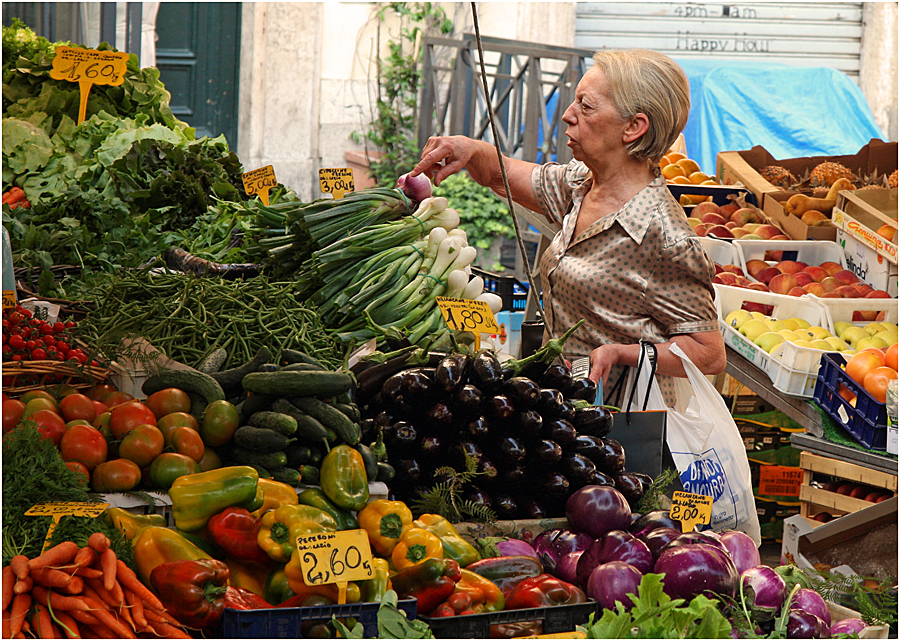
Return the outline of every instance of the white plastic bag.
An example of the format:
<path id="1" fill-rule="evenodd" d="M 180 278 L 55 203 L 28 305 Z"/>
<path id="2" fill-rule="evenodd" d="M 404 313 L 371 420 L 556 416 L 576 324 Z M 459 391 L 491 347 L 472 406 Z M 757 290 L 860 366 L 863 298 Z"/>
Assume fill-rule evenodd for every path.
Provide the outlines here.
<path id="1" fill-rule="evenodd" d="M 722 398 L 711 383 L 676 344 L 671 344 L 670 352 L 681 358 L 688 379 L 675 378 L 679 407 L 675 410 L 667 408 L 656 379 L 650 380 L 650 368 L 646 361 L 639 370 L 636 399 L 643 401 L 648 393 L 647 410 L 667 410 L 667 443 L 685 491 L 713 497 L 711 528 L 716 531 L 733 529 L 746 532 L 758 546 L 761 541 L 760 530 L 751 483 L 750 469 L 744 445 L 736 425 Z M 632 410 L 644 409 L 633 405 Z"/>

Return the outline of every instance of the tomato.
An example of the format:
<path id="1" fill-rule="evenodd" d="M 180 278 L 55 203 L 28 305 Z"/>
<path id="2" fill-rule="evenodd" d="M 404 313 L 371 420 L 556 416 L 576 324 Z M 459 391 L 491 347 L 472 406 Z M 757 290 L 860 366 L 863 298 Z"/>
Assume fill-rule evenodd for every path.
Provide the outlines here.
<path id="1" fill-rule="evenodd" d="M 24 393 L 20 398 L 21 401 L 27 404 L 27 403 L 35 398 L 43 398 L 51 401 L 54 405 L 58 405 L 56 399 L 48 391 L 44 390 L 31 390 Z"/>
<path id="2" fill-rule="evenodd" d="M 156 426 L 149 424 L 141 424 L 132 429 L 124 436 L 119 444 L 119 456 L 133 461 L 140 467 L 148 465 L 162 452 L 165 445 L 165 438 L 162 433 Z"/>
<path id="3" fill-rule="evenodd" d="M 186 392 L 176 388 L 166 388 L 150 395 L 144 402 L 153 412 L 157 419 L 174 412 L 190 412 L 191 408 L 191 401 Z"/>
<path id="4" fill-rule="evenodd" d="M 43 410 L 47 410 L 58 414 L 58 407 L 54 402 L 42 397 L 36 397 L 26 402 L 23 418 L 29 418 L 38 411 Z"/>
<path id="5" fill-rule="evenodd" d="M 199 426 L 196 420 L 191 414 L 184 412 L 173 412 L 162 417 L 156 424 L 166 437 L 175 427 L 185 426 L 189 427 L 199 432 Z"/>
<path id="6" fill-rule="evenodd" d="M 240 422 L 240 416 L 234 405 L 225 400 L 217 400 L 209 404 L 206 408 L 200 430 L 201 437 L 206 445 L 215 447 L 223 445 L 230 441 Z"/>
<path id="7" fill-rule="evenodd" d="M 66 461 L 65 464 L 69 469 L 80 474 L 84 476 L 84 484 L 89 486 L 90 482 L 90 472 L 86 466 L 79 461 Z"/>
<path id="8" fill-rule="evenodd" d="M 87 396 L 79 393 L 75 393 L 62 398 L 59 405 L 60 411 L 63 417 L 67 422 L 76 419 L 82 419 L 89 422 L 94 420 L 97 415 L 97 411 L 93 401 Z"/>
<path id="9" fill-rule="evenodd" d="M 13 335 L 8 339 L 7 344 L 13 349 L 23 349 L 25 346 L 25 340 L 22 336 L 18 335 Z"/>
<path id="10" fill-rule="evenodd" d="M 126 392 L 120 391 L 115 391 L 101 399 L 105 404 L 111 408 L 129 401 L 134 400 L 134 397 Z"/>
<path id="11" fill-rule="evenodd" d="M 152 485 L 157 488 L 168 490 L 177 478 L 184 475 L 198 473 L 199 469 L 197 462 L 185 455 L 176 453 L 164 452 L 155 458 L 150 466 L 149 476 Z"/>
<path id="12" fill-rule="evenodd" d="M 88 471 L 92 471 L 100 464 L 107 460 L 108 448 L 106 440 L 99 430 L 89 425 L 74 425 L 66 430 L 60 442 L 60 452 L 64 461 L 79 461 L 86 467 Z"/>
<path id="13" fill-rule="evenodd" d="M 71 427 L 75 425 L 85 425 L 93 427 L 90 422 L 83 419 L 76 419 L 66 422 L 66 428 L 67 430 Z"/>
<path id="14" fill-rule="evenodd" d="M 887 390 L 889 382 L 898 378 L 898 372 L 891 368 L 886 366 L 882 366 L 872 369 L 867 373 L 863 382 L 863 387 L 874 399 L 880 403 L 885 403 Z"/>
<path id="15" fill-rule="evenodd" d="M 96 401 L 103 401 L 106 396 L 113 392 L 117 391 L 114 386 L 107 384 L 96 384 L 91 388 L 89 396 Z"/>
<path id="16" fill-rule="evenodd" d="M 30 418 L 37 424 L 39 432 L 52 441 L 57 447 L 66 431 L 65 421 L 57 413 L 50 410 L 43 409 L 32 414 Z"/>
<path id="17" fill-rule="evenodd" d="M 15 428 L 21 420 L 26 406 L 21 400 L 15 399 L 5 399 L 2 403 L 2 431 L 4 434 Z"/>
<path id="18" fill-rule="evenodd" d="M 222 463 L 220 458 L 212 448 L 205 448 L 203 456 L 198 463 L 200 471 L 203 472 L 222 467 Z"/>
<path id="19" fill-rule="evenodd" d="M 109 411 L 99 414 L 91 423 L 95 428 L 100 429 L 104 428 L 109 429 L 109 424 L 111 415 Z"/>
<path id="20" fill-rule="evenodd" d="M 110 420 L 109 424 L 112 432 L 116 438 L 121 439 L 129 431 L 139 425 L 146 424 L 156 426 L 156 419 L 151 410 L 139 401 L 136 400 L 112 406 L 110 413 Z"/>
<path id="21" fill-rule="evenodd" d="M 177 453 L 183 454 L 188 456 L 198 463 L 202 458 L 205 451 L 205 447 L 202 439 L 199 433 L 190 427 L 182 426 L 177 427 L 170 431 L 166 437 L 166 446 L 174 448 Z"/>
<path id="22" fill-rule="evenodd" d="M 109 407 L 104 403 L 100 401 L 92 401 L 94 405 L 96 413 L 96 416 L 100 416 L 100 415 L 109 411 Z"/>
<path id="23" fill-rule="evenodd" d="M 30 355 L 32 360 L 47 360 L 47 355 L 46 351 L 42 348 L 31 349 Z"/>
<path id="24" fill-rule="evenodd" d="M 80 392 L 71 385 L 67 384 L 58 384 L 47 389 L 47 391 L 53 395 L 55 399 L 60 399 Z"/>
<path id="25" fill-rule="evenodd" d="M 91 482 L 93 491 L 102 493 L 115 492 L 126 492 L 135 488 L 141 479 L 141 469 L 132 461 L 123 458 L 119 458 L 101 463 L 93 470 Z"/>

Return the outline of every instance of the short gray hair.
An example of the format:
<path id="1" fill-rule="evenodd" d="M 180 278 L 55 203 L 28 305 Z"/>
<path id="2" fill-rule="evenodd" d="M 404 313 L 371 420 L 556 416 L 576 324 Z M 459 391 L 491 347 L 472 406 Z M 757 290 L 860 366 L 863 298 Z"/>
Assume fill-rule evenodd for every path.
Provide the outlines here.
<path id="1" fill-rule="evenodd" d="M 623 119 L 628 120 L 643 112 L 649 119 L 649 129 L 642 137 L 628 145 L 629 153 L 633 156 L 647 161 L 650 167 L 658 170 L 659 162 L 669 150 L 686 125 L 690 109 L 690 91 L 688 79 L 683 69 L 669 57 L 656 51 L 641 49 L 623 50 L 600 50 L 593 55 L 594 65 L 605 74 L 609 90 L 609 97 Z"/>

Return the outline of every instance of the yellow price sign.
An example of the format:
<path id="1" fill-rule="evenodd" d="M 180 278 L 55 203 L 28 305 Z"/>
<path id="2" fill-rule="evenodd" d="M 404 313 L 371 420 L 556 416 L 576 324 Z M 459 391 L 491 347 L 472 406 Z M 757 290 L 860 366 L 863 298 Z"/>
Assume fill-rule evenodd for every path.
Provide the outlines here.
<path id="1" fill-rule="evenodd" d="M 487 302 L 483 301 L 441 297 L 436 297 L 437 304 L 448 327 L 454 331 L 466 331 L 476 333 L 500 334 L 500 330 L 493 313 Z"/>
<path id="2" fill-rule="evenodd" d="M 346 602 L 346 590 L 347 582 L 371 579 L 374 575 L 371 550 L 368 535 L 364 529 L 320 533 L 297 537 L 296 543 L 299 554 L 304 583 L 308 585 L 317 585 L 337 583 L 339 591 L 339 603 Z"/>
<path id="3" fill-rule="evenodd" d="M 693 531 L 695 524 L 710 524 L 713 498 L 708 496 L 677 491 L 672 496 L 672 505 L 669 510 L 670 518 L 681 522 L 683 532 Z"/>
<path id="4" fill-rule="evenodd" d="M 277 185 L 274 170 L 272 165 L 268 165 L 261 168 L 242 174 L 242 180 L 245 191 L 248 195 L 259 195 L 264 205 L 268 206 L 269 202 L 268 197 L 269 190 Z"/>
<path id="5" fill-rule="evenodd" d="M 103 514 L 109 506 L 109 503 L 87 502 L 53 502 L 34 505 L 25 512 L 25 516 L 50 516 L 53 520 L 48 530 L 42 552 L 48 548 L 54 531 L 62 516 L 70 516 L 95 518 Z"/>
<path id="6" fill-rule="evenodd" d="M 16 306 L 17 302 L 15 290 L 3 290 L 2 295 L 2 309 L 14 308 Z"/>
<path id="7" fill-rule="evenodd" d="M 80 83 L 80 101 L 78 125 L 85 119 L 88 96 L 92 85 L 121 85 L 124 81 L 129 54 L 124 52 L 104 51 L 61 46 L 56 48 L 50 76 L 54 79 Z"/>
<path id="8" fill-rule="evenodd" d="M 332 193 L 335 199 L 343 198 L 346 193 L 354 191 L 354 185 L 352 168 L 319 168 L 319 175 L 320 184 L 322 193 Z"/>

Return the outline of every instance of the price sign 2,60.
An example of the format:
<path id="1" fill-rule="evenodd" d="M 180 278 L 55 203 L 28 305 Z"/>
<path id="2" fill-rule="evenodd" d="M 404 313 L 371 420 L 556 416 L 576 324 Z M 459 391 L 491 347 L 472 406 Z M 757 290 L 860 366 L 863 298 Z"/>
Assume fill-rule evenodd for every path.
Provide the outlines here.
<path id="1" fill-rule="evenodd" d="M 363 530 L 350 530 L 346 531 L 321 533 L 298 537 L 297 543 L 304 580 L 307 585 L 318 585 L 370 579 L 374 574 L 371 551 L 367 533 Z"/>

